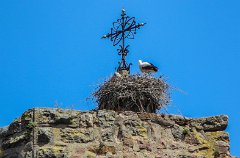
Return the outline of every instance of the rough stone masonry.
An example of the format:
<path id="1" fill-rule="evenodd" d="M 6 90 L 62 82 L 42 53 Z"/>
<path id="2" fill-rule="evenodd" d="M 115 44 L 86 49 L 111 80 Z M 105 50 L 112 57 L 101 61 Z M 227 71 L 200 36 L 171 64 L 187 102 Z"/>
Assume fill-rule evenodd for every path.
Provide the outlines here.
<path id="1" fill-rule="evenodd" d="M 224 115 L 196 119 L 175 115 L 158 114 L 148 113 L 137 113 L 129 111 L 121 112 L 102 110 L 96 111 L 82 112 L 74 110 L 53 109 L 43 108 L 29 109 L 19 118 L 15 120 L 7 127 L 0 129 L 0 157 L 3 158 L 96 158 L 94 157 L 103 158 L 226 158 L 231 157 L 229 151 L 229 138 L 228 133 L 224 132 L 228 123 L 228 117 Z"/>

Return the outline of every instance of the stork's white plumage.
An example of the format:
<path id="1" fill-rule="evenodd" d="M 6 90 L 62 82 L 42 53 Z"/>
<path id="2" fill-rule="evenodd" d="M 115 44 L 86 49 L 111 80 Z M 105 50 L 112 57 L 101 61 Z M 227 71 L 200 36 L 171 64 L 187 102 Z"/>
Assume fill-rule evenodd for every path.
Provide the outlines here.
<path id="1" fill-rule="evenodd" d="M 122 76 L 119 72 L 115 72 L 114 75 L 114 76 L 118 77 L 122 77 Z"/>
<path id="2" fill-rule="evenodd" d="M 158 68 L 152 64 L 148 62 L 144 62 L 141 60 L 137 61 L 139 62 L 139 67 L 141 71 L 141 72 L 146 73 L 157 72 L 158 70 Z"/>

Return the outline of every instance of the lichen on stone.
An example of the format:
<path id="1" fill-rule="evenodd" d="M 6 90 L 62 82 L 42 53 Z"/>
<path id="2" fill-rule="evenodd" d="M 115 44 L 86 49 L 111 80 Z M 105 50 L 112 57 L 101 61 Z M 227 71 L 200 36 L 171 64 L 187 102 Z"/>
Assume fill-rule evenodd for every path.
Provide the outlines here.
<path id="1" fill-rule="evenodd" d="M 31 120 L 33 111 L 29 110 L 23 115 L 29 115 L 29 117 L 23 117 L 29 122 L 34 121 L 38 124 L 33 128 L 18 128 L 16 120 L 10 127 L 0 131 L 0 157 L 9 158 L 19 155 L 31 158 L 34 153 L 36 158 L 70 158 L 93 157 L 105 158 L 106 157 L 131 157 L 164 158 L 166 157 L 173 158 L 177 157 L 182 158 L 213 158 L 222 157 L 231 158 L 230 154 L 229 135 L 223 131 L 226 127 L 228 122 L 227 117 L 223 115 L 205 118 L 199 118 L 197 119 L 174 115 L 147 113 L 138 113 L 130 111 L 119 112 L 108 110 L 102 110 L 85 112 L 75 111 L 42 108 L 38 109 L 34 109 L 35 120 Z M 18 130 L 13 129 L 17 126 Z M 65 121 L 69 119 L 73 121 Z"/>

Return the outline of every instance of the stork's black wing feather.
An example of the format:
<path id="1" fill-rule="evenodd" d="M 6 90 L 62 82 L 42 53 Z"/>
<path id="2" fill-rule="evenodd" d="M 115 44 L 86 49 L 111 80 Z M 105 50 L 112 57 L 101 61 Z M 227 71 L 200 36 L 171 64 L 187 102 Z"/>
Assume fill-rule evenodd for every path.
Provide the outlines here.
<path id="1" fill-rule="evenodd" d="M 158 69 L 156 66 L 151 63 L 149 63 L 151 66 L 157 69 Z"/>
<path id="2" fill-rule="evenodd" d="M 148 64 L 151 64 L 143 67 L 142 68 L 147 70 L 148 69 L 149 70 L 153 70 L 157 72 L 158 70 L 158 68 L 151 63 Z"/>

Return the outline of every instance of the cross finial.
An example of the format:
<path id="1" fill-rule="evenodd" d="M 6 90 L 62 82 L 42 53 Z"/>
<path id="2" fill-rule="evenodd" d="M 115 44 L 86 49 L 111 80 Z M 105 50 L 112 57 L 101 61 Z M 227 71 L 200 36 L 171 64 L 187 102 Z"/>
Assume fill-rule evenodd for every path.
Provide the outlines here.
<path id="1" fill-rule="evenodd" d="M 118 53 L 118 55 L 121 55 L 121 60 L 117 69 L 118 72 L 121 73 L 126 70 L 129 74 L 130 72 L 130 67 L 131 63 L 129 64 L 128 65 L 125 58 L 129 52 L 128 47 L 130 46 L 128 45 L 125 46 L 125 39 L 134 39 L 134 35 L 136 34 L 136 30 L 145 25 L 147 23 L 140 23 L 136 24 L 135 17 L 132 17 L 126 16 L 125 10 L 123 7 L 122 11 L 121 18 L 116 21 L 117 22 L 113 22 L 113 27 L 111 28 L 111 32 L 106 35 L 105 35 L 101 38 L 108 38 L 113 42 L 113 46 L 115 46 L 122 42 L 119 46 L 121 48 L 117 49 Z"/>
<path id="2" fill-rule="evenodd" d="M 122 11 L 122 15 L 127 15 L 125 13 L 125 9 L 123 7 Z"/>

